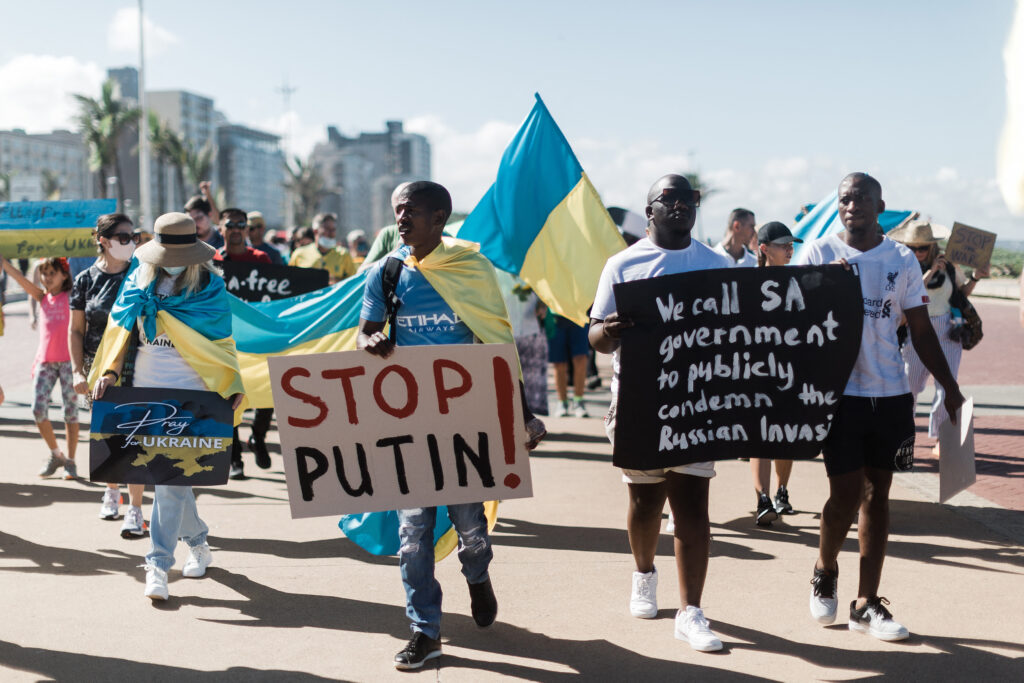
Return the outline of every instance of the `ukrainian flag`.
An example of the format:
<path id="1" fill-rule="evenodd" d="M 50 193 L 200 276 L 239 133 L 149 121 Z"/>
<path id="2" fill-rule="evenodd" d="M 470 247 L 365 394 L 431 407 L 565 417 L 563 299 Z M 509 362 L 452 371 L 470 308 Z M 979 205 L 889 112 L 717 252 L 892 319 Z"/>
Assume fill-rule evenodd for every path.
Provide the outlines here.
<path id="1" fill-rule="evenodd" d="M 272 408 L 273 404 L 267 359 L 271 356 L 313 354 L 355 349 L 365 281 L 367 273 L 363 272 L 329 287 L 286 299 L 251 304 L 231 296 L 232 329 L 238 353 L 238 362 L 250 406 L 256 408 Z"/>
<path id="2" fill-rule="evenodd" d="M 592 304 L 601 272 L 607 259 L 627 246 L 567 141 L 538 94 L 532 111 L 504 152 L 495 181 L 458 231 L 458 238 L 479 243 L 481 252 L 496 266 L 522 278 L 552 310 L 582 325 L 588 322 L 587 311 Z"/>

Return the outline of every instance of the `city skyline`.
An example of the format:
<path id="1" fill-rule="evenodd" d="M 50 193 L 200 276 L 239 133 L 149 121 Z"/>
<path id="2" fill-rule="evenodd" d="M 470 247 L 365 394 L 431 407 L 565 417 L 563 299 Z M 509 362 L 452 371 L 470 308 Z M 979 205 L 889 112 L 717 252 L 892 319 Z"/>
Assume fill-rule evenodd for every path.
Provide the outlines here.
<path id="1" fill-rule="evenodd" d="M 493 180 L 501 153 L 540 91 L 606 203 L 642 211 L 647 185 L 665 171 L 698 171 L 718 192 L 703 203 L 701 221 L 705 236 L 718 237 L 731 207 L 747 206 L 761 219 L 791 223 L 801 204 L 818 201 L 850 170 L 866 170 L 881 179 L 890 208 L 914 209 L 948 226 L 957 221 L 998 232 L 1003 239 L 1024 239 L 1024 221 L 1007 211 L 995 183 L 996 146 L 1005 111 L 1005 78 L 1001 53 L 1015 5 L 1010 0 L 969 7 L 950 3 L 861 3 L 855 8 L 795 3 L 730 3 L 731 8 L 641 2 L 631 6 L 567 3 L 552 7 L 532 2 L 486 8 L 456 1 L 442 12 L 404 2 L 385 10 L 348 3 L 295 2 L 287 9 L 257 1 L 244 16 L 212 3 L 147 4 L 147 90 L 183 89 L 213 97 L 231 122 L 285 136 L 291 150 L 305 157 L 334 124 L 346 135 L 379 128 L 387 120 L 404 120 L 406 131 L 427 136 L 433 153 L 433 177 L 451 188 L 457 209 L 469 211 Z M 52 129 L 72 111 L 67 93 L 96 91 L 107 68 L 135 64 L 132 5 L 103 0 L 72 12 L 82 16 L 52 26 L 44 40 L 15 31 L 0 49 L 0 128 Z M 29 25 L 54 12 L 55 3 L 43 1 L 9 10 L 12 25 Z M 203 40 L 195 29 L 197 15 L 205 26 L 233 27 Z M 287 112 L 279 89 L 286 83 L 294 88 Z"/>

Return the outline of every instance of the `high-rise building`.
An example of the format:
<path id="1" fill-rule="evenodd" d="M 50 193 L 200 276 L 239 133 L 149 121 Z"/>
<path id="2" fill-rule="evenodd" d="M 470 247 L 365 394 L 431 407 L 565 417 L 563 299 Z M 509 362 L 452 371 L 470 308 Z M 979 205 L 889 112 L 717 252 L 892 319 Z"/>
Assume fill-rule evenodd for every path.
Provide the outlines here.
<path id="1" fill-rule="evenodd" d="M 212 99 L 191 92 L 176 90 L 172 91 L 146 91 L 147 106 L 163 123 L 182 137 L 184 143 L 197 151 L 208 145 L 213 149 L 216 143 L 215 116 Z M 155 213 L 167 211 L 181 211 L 186 200 L 198 191 L 198 187 L 190 187 L 185 179 L 180 188 L 176 169 L 153 154 L 151 163 L 152 181 L 151 195 Z M 215 162 L 211 171 L 215 171 Z"/>
<path id="2" fill-rule="evenodd" d="M 340 232 L 345 233 L 356 228 L 371 232 L 394 221 L 389 198 L 396 184 L 410 180 L 430 178 L 430 146 L 425 136 L 404 132 L 402 121 L 388 121 L 384 132 L 363 133 L 353 138 L 344 137 L 335 126 L 328 127 L 328 142 L 315 145 L 312 160 L 324 178 L 327 194 L 318 206 L 319 210 L 337 213 Z"/>
<path id="3" fill-rule="evenodd" d="M 224 191 L 227 204 L 247 211 L 258 210 L 263 213 L 268 228 L 282 228 L 284 224 L 284 156 L 279 146 L 280 136 L 235 124 L 228 124 L 217 128 L 217 151 L 218 184 Z"/>
<path id="4" fill-rule="evenodd" d="M 45 199 L 43 190 L 47 175 L 59 185 L 61 199 L 86 199 L 104 195 L 102 189 L 96 186 L 97 181 L 88 166 L 89 152 L 81 135 L 64 130 L 43 134 L 27 134 L 24 130 L 16 129 L 9 131 L 0 131 L 0 172 L 11 175 L 12 184 L 27 183 L 34 188 L 38 183 L 39 189 L 29 199 Z M 24 198 L 11 196 L 12 201 Z"/>
<path id="5" fill-rule="evenodd" d="M 119 138 L 117 151 L 119 175 L 117 182 L 121 184 L 125 200 L 124 211 L 138 223 L 138 214 L 141 208 L 140 201 L 139 176 L 140 171 L 138 151 L 139 147 L 139 125 L 135 124 Z M 108 69 L 107 78 L 115 82 L 115 97 L 123 101 L 126 107 L 137 107 L 139 103 L 138 72 L 135 67 L 127 66 L 119 68 Z"/>

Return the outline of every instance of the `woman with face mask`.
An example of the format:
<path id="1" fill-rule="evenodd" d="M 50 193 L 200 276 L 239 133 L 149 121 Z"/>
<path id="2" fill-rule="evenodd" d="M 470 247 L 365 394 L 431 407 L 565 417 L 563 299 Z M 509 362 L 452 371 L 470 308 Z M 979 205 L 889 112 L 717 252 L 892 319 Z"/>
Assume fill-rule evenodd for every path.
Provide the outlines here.
<path id="1" fill-rule="evenodd" d="M 213 265 L 214 248 L 198 239 L 194 221 L 184 213 L 169 213 L 158 218 L 155 224 L 155 239 L 136 251 L 136 264 L 128 271 L 90 374 L 94 400 L 100 399 L 108 387 L 122 382 L 127 350 L 134 336 L 138 341 L 130 385 L 140 387 L 214 391 L 231 401 L 237 427 L 244 407 L 244 395 L 232 333 L 229 299 L 224 281 Z M 199 516 L 191 486 L 156 485 L 154 490 L 154 503 L 150 528 L 151 548 L 144 565 L 147 570 L 145 596 L 157 601 L 168 599 L 167 574 L 174 563 L 174 552 L 178 539 L 185 540 L 190 552 L 181 572 L 185 578 L 203 577 L 213 558 L 207 542 L 208 527 Z"/>
<path id="2" fill-rule="evenodd" d="M 113 306 L 141 234 L 134 230 L 132 222 L 125 214 L 114 213 L 101 216 L 97 222 L 95 237 L 99 254 L 94 263 L 75 278 L 70 295 L 71 320 L 69 328 L 69 349 L 72 362 L 74 388 L 79 394 L 88 395 L 87 378 Z M 121 532 L 123 538 L 129 539 L 143 537 L 146 527 L 141 509 L 144 485 L 133 484 L 128 486 L 130 507 L 124 517 Z M 107 484 L 101 504 L 100 519 L 115 520 L 120 516 L 121 495 L 119 484 Z"/>

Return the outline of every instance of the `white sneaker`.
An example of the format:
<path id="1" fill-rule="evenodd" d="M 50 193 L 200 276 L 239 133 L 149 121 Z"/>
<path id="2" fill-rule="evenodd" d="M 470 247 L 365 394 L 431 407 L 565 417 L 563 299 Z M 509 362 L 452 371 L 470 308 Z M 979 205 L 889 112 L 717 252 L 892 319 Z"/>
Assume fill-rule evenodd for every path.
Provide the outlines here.
<path id="1" fill-rule="evenodd" d="M 121 494 L 119 489 L 107 487 L 104 492 L 99 517 L 106 520 L 115 520 L 119 515 L 119 506 L 122 500 Z"/>
<path id="2" fill-rule="evenodd" d="M 147 571 L 144 595 L 152 600 L 167 600 L 169 596 L 167 581 L 167 572 L 152 565 L 142 565 Z"/>
<path id="3" fill-rule="evenodd" d="M 576 418 L 589 418 L 590 416 L 584 405 L 582 401 L 575 402 L 573 413 Z"/>
<path id="4" fill-rule="evenodd" d="M 127 539 L 144 536 L 148 526 L 144 520 L 141 507 L 135 506 L 130 506 L 124 517 L 124 521 L 121 530 L 121 537 Z"/>
<path id="5" fill-rule="evenodd" d="M 894 621 L 891 614 L 885 607 L 889 602 L 885 597 L 879 597 L 868 601 L 866 605 L 860 610 L 855 609 L 856 601 L 851 602 L 848 626 L 850 630 L 869 634 L 883 641 L 896 641 L 905 639 L 909 637 L 909 630 L 904 626 Z"/>
<path id="6" fill-rule="evenodd" d="M 838 571 L 832 572 L 815 568 L 811 583 L 812 587 L 809 602 L 811 616 L 818 622 L 825 625 L 831 624 L 835 621 L 837 610 L 837 587 Z"/>
<path id="7" fill-rule="evenodd" d="M 182 569 L 182 576 L 190 578 L 198 578 L 204 576 L 207 568 L 212 562 L 212 554 L 209 546 L 206 542 L 201 545 L 190 547 L 190 554 Z"/>
<path id="8" fill-rule="evenodd" d="M 650 619 L 657 616 L 658 609 L 656 601 L 656 593 L 658 581 L 657 571 L 655 567 L 651 572 L 645 573 L 634 571 L 632 577 L 632 588 L 629 606 L 631 615 L 638 618 Z"/>
<path id="9" fill-rule="evenodd" d="M 555 412 L 555 417 L 560 418 L 567 417 L 569 414 L 569 406 L 567 401 L 565 402 L 559 402 L 558 406 Z"/>
<path id="10" fill-rule="evenodd" d="M 690 605 L 678 611 L 675 620 L 675 637 L 689 643 L 694 650 L 705 652 L 722 650 L 722 642 L 711 630 L 701 608 Z"/>

